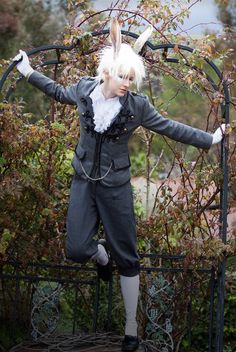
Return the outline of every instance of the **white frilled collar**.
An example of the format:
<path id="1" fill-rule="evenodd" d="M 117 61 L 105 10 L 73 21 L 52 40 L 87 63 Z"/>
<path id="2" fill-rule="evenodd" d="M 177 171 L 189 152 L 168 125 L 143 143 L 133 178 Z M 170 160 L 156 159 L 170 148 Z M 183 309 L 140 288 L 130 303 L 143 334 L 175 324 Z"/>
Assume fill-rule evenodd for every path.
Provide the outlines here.
<path id="1" fill-rule="evenodd" d="M 94 115 L 93 120 L 94 118 L 95 129 L 97 132 L 102 133 L 107 130 L 107 129 L 111 124 L 120 110 L 122 106 L 119 100 L 118 96 L 112 98 L 106 99 L 103 94 L 102 91 L 101 86 L 102 85 L 98 84 L 91 93 L 90 97 L 92 100 Z"/>

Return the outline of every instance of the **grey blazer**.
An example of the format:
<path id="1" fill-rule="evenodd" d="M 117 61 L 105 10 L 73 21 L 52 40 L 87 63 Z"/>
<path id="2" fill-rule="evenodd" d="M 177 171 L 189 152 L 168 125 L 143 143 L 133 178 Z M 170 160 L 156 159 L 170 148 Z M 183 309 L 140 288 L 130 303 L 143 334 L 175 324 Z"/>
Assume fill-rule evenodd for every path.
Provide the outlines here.
<path id="1" fill-rule="evenodd" d="M 128 147 L 128 141 L 135 129 L 141 126 L 177 141 L 195 146 L 199 148 L 209 149 L 212 143 L 212 135 L 206 132 L 166 118 L 159 114 L 151 104 L 146 96 L 128 91 L 120 100 L 122 107 L 111 126 L 103 133 L 97 133 L 94 128 L 92 101 L 89 96 L 92 91 L 99 82 L 95 78 L 89 77 L 84 77 L 77 83 L 66 88 L 38 72 L 34 71 L 30 76 L 28 81 L 48 95 L 58 101 L 65 104 L 77 105 L 80 119 L 80 138 L 75 150 L 75 154 L 72 161 L 72 164 L 77 174 L 84 179 L 90 178 L 99 180 L 102 184 L 110 187 L 122 185 L 130 180 L 130 161 Z"/>

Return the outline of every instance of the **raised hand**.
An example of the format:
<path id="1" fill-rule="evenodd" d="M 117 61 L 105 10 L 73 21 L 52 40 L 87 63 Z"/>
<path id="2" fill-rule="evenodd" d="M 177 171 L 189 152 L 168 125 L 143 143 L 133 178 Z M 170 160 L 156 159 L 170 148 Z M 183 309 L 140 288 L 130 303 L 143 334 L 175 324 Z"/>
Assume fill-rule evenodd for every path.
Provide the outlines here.
<path id="1" fill-rule="evenodd" d="M 34 70 L 31 66 L 29 60 L 29 59 L 25 51 L 21 50 L 19 50 L 19 54 L 16 55 L 13 59 L 13 61 L 19 61 L 19 62 L 16 66 L 19 72 L 24 76 L 28 78 Z"/>

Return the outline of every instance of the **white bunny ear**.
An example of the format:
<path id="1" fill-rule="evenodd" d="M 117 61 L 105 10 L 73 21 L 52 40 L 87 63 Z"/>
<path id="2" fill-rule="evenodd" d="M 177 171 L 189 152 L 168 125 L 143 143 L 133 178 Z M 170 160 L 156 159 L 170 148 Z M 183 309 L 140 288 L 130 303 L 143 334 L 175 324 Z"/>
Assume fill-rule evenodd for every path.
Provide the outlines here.
<path id="1" fill-rule="evenodd" d="M 110 32 L 110 36 L 113 48 L 114 54 L 114 59 L 116 59 L 119 53 L 121 45 L 121 30 L 117 19 L 115 18 L 113 18 L 111 22 Z"/>
<path id="2" fill-rule="evenodd" d="M 153 28 L 150 24 L 145 30 L 138 38 L 134 44 L 133 49 L 137 54 L 140 53 L 141 50 L 144 45 L 151 35 L 153 30 Z"/>

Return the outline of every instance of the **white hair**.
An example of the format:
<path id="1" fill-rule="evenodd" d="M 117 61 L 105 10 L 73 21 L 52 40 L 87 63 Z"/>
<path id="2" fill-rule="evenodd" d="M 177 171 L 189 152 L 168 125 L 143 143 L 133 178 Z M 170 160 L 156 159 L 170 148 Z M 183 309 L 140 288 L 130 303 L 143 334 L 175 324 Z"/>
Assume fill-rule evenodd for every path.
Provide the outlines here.
<path id="1" fill-rule="evenodd" d="M 135 53 L 129 44 L 122 43 L 119 52 L 118 56 L 114 60 L 114 52 L 112 46 L 106 47 L 101 51 L 99 64 L 97 70 L 97 77 L 100 81 L 103 77 L 104 71 L 108 71 L 109 75 L 113 77 L 117 77 L 121 74 L 124 76 L 128 76 L 133 69 L 135 75 L 134 79 L 134 83 L 136 83 L 138 90 L 145 76 L 145 70 L 143 61 L 141 56 Z"/>

